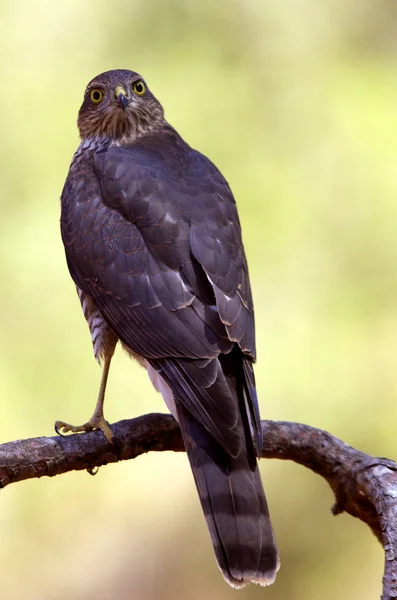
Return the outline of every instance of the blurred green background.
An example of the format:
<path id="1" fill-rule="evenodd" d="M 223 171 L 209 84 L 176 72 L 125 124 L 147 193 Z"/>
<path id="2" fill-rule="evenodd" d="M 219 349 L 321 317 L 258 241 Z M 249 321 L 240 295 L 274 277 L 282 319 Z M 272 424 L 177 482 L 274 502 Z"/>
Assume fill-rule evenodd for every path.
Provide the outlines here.
<path id="1" fill-rule="evenodd" d="M 50 434 L 56 418 L 78 423 L 91 416 L 101 375 L 92 355 L 90 337 L 65 262 L 59 231 L 59 196 L 78 137 L 75 121 L 86 83 L 98 73 L 111 68 L 130 68 L 142 73 L 165 107 L 167 118 L 192 145 L 211 157 L 228 179 L 238 201 L 256 306 L 258 359 L 256 372 L 263 417 L 301 421 L 323 428 L 370 453 L 396 458 L 397 392 L 397 169 L 397 5 L 395 1 L 343 0 L 255 0 L 120 0 L 116 2 L 93 0 L 3 0 L 0 4 L 0 129 L 1 133 L 0 222 L 0 441 Z M 0 494 L 1 600 L 77 600 L 238 599 L 301 600 L 380 597 L 384 553 L 366 526 L 346 515 L 331 517 L 332 494 L 321 478 L 296 465 L 269 460 L 261 466 L 283 563 L 275 586 L 265 590 L 251 586 L 238 593 L 227 587 L 217 568 L 185 456 L 164 453 L 102 468 L 95 478 L 83 472 L 10 486 Z M 113 362 L 105 412 L 110 421 L 164 409 L 161 397 L 154 392 L 145 373 L 119 350 Z"/>

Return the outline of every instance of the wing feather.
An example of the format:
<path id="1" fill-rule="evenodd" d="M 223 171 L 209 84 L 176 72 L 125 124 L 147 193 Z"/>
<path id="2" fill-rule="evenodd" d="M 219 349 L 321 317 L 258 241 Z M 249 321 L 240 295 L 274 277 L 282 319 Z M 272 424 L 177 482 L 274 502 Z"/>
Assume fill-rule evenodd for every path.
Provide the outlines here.
<path id="1" fill-rule="evenodd" d="M 164 377 L 176 394 L 178 399 L 232 456 L 236 456 L 241 446 L 241 434 L 236 427 L 238 409 L 224 377 L 218 357 L 231 352 L 236 342 L 253 360 L 255 356 L 254 321 L 251 295 L 236 206 L 227 183 L 209 160 L 186 145 L 174 132 L 173 138 L 147 137 L 132 146 L 108 148 L 75 165 L 69 175 L 63 192 L 61 228 L 70 271 L 77 286 L 92 298 L 111 328 L 126 346 L 149 361 Z M 250 400 L 250 408 L 255 427 L 257 420 L 255 400 Z"/>

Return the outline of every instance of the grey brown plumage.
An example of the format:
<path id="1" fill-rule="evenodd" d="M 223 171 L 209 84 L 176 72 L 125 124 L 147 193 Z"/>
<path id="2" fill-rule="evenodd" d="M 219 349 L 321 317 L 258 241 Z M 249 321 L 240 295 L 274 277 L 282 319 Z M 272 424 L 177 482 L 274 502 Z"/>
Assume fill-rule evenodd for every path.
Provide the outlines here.
<path id="1" fill-rule="evenodd" d="M 253 368 L 255 357 L 255 337 L 252 299 L 236 204 L 228 184 L 213 164 L 204 156 L 190 147 L 164 119 L 161 106 L 148 90 L 139 98 L 132 90 L 135 81 L 144 81 L 138 74 L 128 71 L 112 71 L 99 76 L 89 84 L 79 116 L 79 125 L 82 141 L 73 160 L 62 195 L 61 228 L 69 270 L 81 296 L 91 308 L 91 334 L 94 316 L 103 319 L 103 331 L 109 331 L 153 374 L 171 394 L 175 415 L 179 423 L 219 565 L 227 581 L 236 588 L 252 581 L 266 585 L 273 581 L 278 567 L 277 551 L 256 459 L 261 443 L 261 431 Z M 105 100 L 96 107 L 90 101 L 90 92 L 99 86 Z M 119 103 L 113 92 L 121 87 L 127 99 Z M 94 348 L 100 357 L 107 350 Z"/>

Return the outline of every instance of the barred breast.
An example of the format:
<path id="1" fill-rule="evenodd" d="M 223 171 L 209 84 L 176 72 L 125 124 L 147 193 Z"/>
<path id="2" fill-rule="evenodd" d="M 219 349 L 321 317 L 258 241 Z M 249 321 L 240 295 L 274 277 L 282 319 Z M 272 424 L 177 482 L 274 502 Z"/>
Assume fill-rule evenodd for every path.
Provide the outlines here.
<path id="1" fill-rule="evenodd" d="M 82 309 L 90 330 L 95 358 L 99 363 L 107 356 L 112 356 L 118 339 L 106 322 L 97 308 L 94 301 L 76 286 Z M 161 393 L 168 408 L 175 418 L 178 419 L 172 391 L 160 374 L 155 371 L 147 361 L 132 351 L 122 343 L 123 347 L 131 357 L 135 359 L 142 366 L 146 368 L 150 379 L 156 391 Z"/>
<path id="2" fill-rule="evenodd" d="M 112 356 L 118 340 L 117 336 L 113 332 L 108 325 L 97 308 L 94 301 L 88 296 L 81 289 L 76 286 L 76 288 L 80 301 L 84 316 L 88 324 L 90 330 L 95 358 L 99 363 L 107 356 Z"/>

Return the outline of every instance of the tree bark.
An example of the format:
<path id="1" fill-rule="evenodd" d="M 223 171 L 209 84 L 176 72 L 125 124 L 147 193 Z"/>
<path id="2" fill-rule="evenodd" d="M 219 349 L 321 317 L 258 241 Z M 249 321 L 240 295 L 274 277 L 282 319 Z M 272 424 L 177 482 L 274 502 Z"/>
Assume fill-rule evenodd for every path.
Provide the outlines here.
<path id="1" fill-rule="evenodd" d="M 327 480 L 335 496 L 335 503 L 332 509 L 334 516 L 344 511 L 367 523 L 384 548 L 385 554 L 382 600 L 397 599 L 397 464 L 390 459 L 373 457 L 353 448 L 327 432 L 306 425 L 286 422 L 262 421 L 263 439 L 262 457 L 294 461 L 310 469 Z M 11 483 L 44 476 L 50 477 L 75 470 L 87 470 L 93 474 L 98 467 L 110 463 L 134 458 L 149 451 L 185 451 L 178 425 L 171 415 L 148 414 L 135 419 L 121 421 L 111 426 L 115 437 L 113 444 L 108 443 L 101 431 L 66 436 L 44 437 L 14 441 L 0 445 L 0 487 L 4 488 Z"/>

